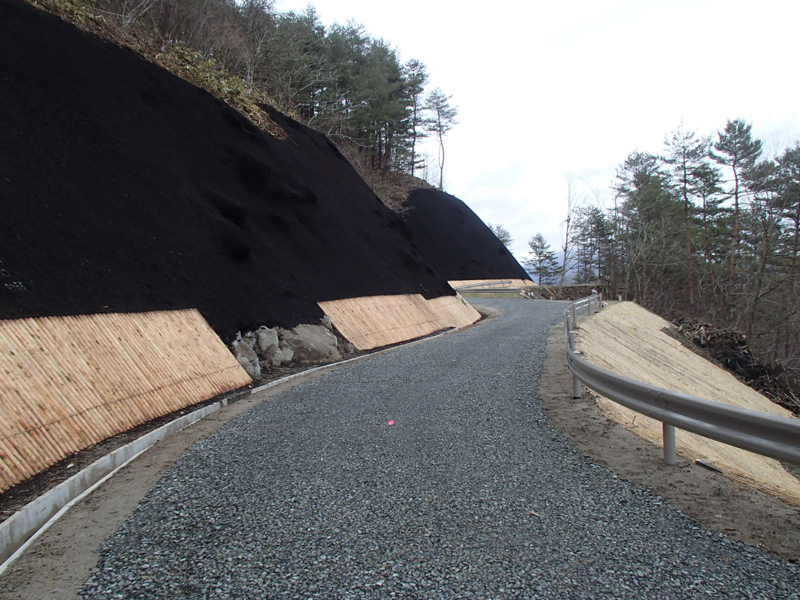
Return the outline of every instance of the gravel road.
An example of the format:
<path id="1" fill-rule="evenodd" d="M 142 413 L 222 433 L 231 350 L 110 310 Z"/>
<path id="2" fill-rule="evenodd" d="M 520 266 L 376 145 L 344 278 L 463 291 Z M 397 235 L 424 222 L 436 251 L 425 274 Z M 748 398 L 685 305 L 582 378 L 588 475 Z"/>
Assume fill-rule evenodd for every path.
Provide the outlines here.
<path id="1" fill-rule="evenodd" d="M 546 421 L 535 393 L 550 326 L 560 317 L 565 305 L 541 301 L 481 301 L 501 309 L 504 315 L 479 326 L 347 367 L 294 389 L 252 409 L 193 447 L 147 495 L 134 514 L 104 546 L 98 567 L 82 591 L 80 598 L 425 598 L 800 598 L 800 568 L 700 527 L 648 491 L 635 487 L 584 457 Z"/>

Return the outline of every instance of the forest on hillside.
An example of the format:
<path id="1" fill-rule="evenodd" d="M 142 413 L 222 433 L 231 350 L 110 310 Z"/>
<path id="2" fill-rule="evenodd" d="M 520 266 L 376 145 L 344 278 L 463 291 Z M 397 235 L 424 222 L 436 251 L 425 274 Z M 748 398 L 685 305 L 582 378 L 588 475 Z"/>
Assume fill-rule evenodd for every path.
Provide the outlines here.
<path id="1" fill-rule="evenodd" d="M 112 38 L 127 45 L 155 44 L 158 48 L 158 63 L 168 67 L 181 62 L 176 71 L 240 108 L 229 96 L 246 96 L 263 101 L 331 138 L 364 178 L 387 203 L 398 202 L 397 182 L 409 176 L 417 178 L 415 186 L 429 182 L 441 188 L 444 168 L 444 136 L 456 123 L 457 109 L 442 89 L 427 89 L 429 78 L 425 65 L 415 58 L 402 62 L 398 50 L 382 39 L 372 37 L 355 21 L 324 27 L 312 5 L 302 12 L 278 13 L 273 0 L 38 0 L 38 4 L 63 15 L 80 25 L 90 21 L 106 30 L 113 28 Z M 438 144 L 439 155 L 435 159 L 420 153 L 420 141 L 432 136 Z"/>
<path id="2" fill-rule="evenodd" d="M 613 205 L 605 208 L 598 203 L 580 203 L 575 194 L 570 194 L 570 210 L 565 224 L 567 265 L 575 270 L 577 282 L 601 282 L 620 295 L 672 319 L 685 318 L 707 322 L 719 327 L 743 332 L 748 345 L 766 362 L 777 363 L 797 375 L 800 371 L 800 141 L 770 157 L 765 155 L 762 142 L 753 136 L 751 123 L 735 118 L 712 136 L 703 136 L 680 127 L 666 136 L 661 155 L 635 150 L 619 165 L 613 186 Z M 557 280 L 562 266 L 540 235 L 530 241 L 533 259 L 528 268 L 548 280 Z"/>

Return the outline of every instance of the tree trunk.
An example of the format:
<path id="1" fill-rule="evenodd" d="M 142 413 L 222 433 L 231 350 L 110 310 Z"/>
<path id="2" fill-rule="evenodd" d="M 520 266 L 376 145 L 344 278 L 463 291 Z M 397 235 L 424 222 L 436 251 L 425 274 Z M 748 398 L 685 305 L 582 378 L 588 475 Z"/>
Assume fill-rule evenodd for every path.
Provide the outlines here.
<path id="1" fill-rule="evenodd" d="M 726 316 L 728 324 L 732 323 L 734 319 L 733 313 L 735 300 L 735 292 L 736 270 L 739 240 L 740 220 L 739 187 L 739 182 L 738 173 L 734 165 L 733 169 L 734 177 L 734 225 L 732 235 L 730 263 L 726 294 Z"/>
<path id="2" fill-rule="evenodd" d="M 445 152 L 443 142 L 443 137 L 440 133 L 439 138 L 439 167 L 440 173 L 439 186 L 439 190 L 443 192 L 443 172 L 444 166 Z"/>
<path id="3" fill-rule="evenodd" d="M 684 198 L 684 212 L 686 236 L 687 260 L 687 272 L 688 298 L 690 307 L 694 307 L 695 303 L 695 297 L 693 275 L 692 252 L 692 242 L 690 216 L 690 203 L 686 181 L 688 174 L 686 174 L 686 168 L 684 165 L 684 188 L 683 192 Z"/>

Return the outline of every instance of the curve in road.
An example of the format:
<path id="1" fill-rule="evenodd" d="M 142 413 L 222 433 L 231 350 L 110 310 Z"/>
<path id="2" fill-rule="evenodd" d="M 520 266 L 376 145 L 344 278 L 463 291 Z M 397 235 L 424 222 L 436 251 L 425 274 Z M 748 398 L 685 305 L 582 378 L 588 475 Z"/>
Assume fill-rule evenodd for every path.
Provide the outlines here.
<path id="1" fill-rule="evenodd" d="M 637 488 L 582 455 L 547 422 L 535 393 L 550 328 L 562 315 L 564 304 L 541 301 L 483 301 L 502 310 L 503 315 L 478 327 L 352 365 L 295 388 L 253 408 L 193 447 L 146 496 L 130 519 L 106 542 L 97 568 L 79 598 L 471 598 L 798 598 L 800 568 L 698 526 L 645 489 Z"/>

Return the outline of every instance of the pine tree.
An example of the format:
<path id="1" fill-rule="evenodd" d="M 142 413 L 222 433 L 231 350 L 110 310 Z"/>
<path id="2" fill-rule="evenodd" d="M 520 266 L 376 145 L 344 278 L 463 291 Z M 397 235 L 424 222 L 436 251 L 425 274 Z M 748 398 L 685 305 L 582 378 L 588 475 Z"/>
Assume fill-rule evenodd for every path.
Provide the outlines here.
<path id="1" fill-rule="evenodd" d="M 672 298 L 684 258 L 680 235 L 683 228 L 681 203 L 676 201 L 670 190 L 661 164 L 657 157 L 649 153 L 636 151 L 630 154 L 617 171 L 617 183 L 613 186 L 622 201 L 618 216 L 619 223 L 617 227 L 621 248 L 621 265 L 623 280 L 623 295 L 653 310 L 667 312 L 672 303 Z"/>
<path id="2" fill-rule="evenodd" d="M 675 192 L 683 200 L 685 233 L 686 237 L 687 285 L 689 305 L 695 305 L 695 297 L 693 263 L 692 221 L 694 210 L 693 199 L 698 189 L 703 183 L 697 178 L 707 158 L 711 139 L 705 138 L 696 138 L 696 132 L 688 132 L 681 126 L 665 139 L 665 145 L 668 152 L 663 161 L 669 166 L 671 183 Z"/>
<path id="3" fill-rule="evenodd" d="M 436 87 L 428 96 L 426 102 L 426 108 L 431 114 L 428 130 L 435 135 L 438 141 L 439 149 L 439 189 L 443 190 L 443 173 L 444 169 L 445 153 L 443 141 L 444 135 L 452 129 L 456 124 L 457 108 L 450 106 L 449 102 L 452 96 L 446 94 L 440 89 Z"/>
<path id="4" fill-rule="evenodd" d="M 513 242 L 513 238 L 508 230 L 506 230 L 501 224 L 493 225 L 488 222 L 487 226 L 504 245 L 508 249 Z"/>
<path id="5" fill-rule="evenodd" d="M 718 139 L 710 153 L 711 158 L 720 164 L 728 167 L 733 175 L 731 195 L 734 201 L 734 223 L 731 238 L 731 244 L 727 295 L 729 304 L 729 312 L 732 308 L 737 264 L 739 250 L 739 234 L 741 227 L 741 201 L 743 194 L 742 178 L 745 171 L 753 166 L 762 152 L 762 144 L 760 140 L 753 140 L 751 133 L 752 126 L 741 119 L 727 121 L 725 129 L 718 132 Z"/>
<path id="6" fill-rule="evenodd" d="M 410 174 L 414 176 L 419 161 L 416 150 L 417 142 L 427 137 L 426 125 L 427 121 L 424 115 L 424 101 L 423 96 L 424 88 L 428 81 L 428 76 L 424 64 L 417 60 L 413 59 L 404 64 L 404 74 L 406 81 L 406 93 L 408 101 L 410 154 Z"/>
<path id="7" fill-rule="evenodd" d="M 538 233 L 530 239 L 528 243 L 530 250 L 531 256 L 525 261 L 525 265 L 529 272 L 536 276 L 538 285 L 551 284 L 559 272 L 559 265 L 555 253 L 550 248 L 550 246 L 541 233 Z"/>

